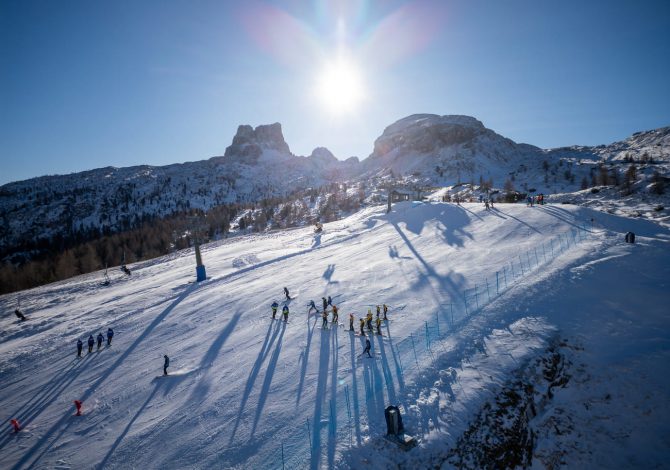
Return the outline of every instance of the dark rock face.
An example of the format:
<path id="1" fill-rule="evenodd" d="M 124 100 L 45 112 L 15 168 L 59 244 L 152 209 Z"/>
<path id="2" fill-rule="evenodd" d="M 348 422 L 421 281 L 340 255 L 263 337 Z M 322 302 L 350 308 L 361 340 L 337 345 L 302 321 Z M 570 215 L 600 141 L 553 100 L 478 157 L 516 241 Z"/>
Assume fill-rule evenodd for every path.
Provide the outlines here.
<path id="1" fill-rule="evenodd" d="M 225 151 L 224 158 L 234 158 L 241 163 L 253 164 L 257 162 L 264 149 L 274 150 L 287 155 L 291 153 L 288 145 L 284 139 L 280 123 L 275 123 L 268 125 L 260 125 L 254 129 L 249 125 L 240 125 L 231 145 Z"/>

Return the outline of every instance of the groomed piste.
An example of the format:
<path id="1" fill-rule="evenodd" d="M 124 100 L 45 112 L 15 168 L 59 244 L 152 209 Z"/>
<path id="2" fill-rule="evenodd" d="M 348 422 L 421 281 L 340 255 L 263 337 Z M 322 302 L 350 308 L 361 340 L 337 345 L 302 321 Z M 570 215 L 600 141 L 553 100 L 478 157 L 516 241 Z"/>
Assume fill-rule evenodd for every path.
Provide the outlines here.
<path id="1" fill-rule="evenodd" d="M 192 249 L 130 266 L 133 275 L 112 274 L 110 286 L 101 286 L 99 272 L 20 293 L 24 323 L 15 318 L 16 294 L 0 297 L 2 332 L 0 339 L 0 409 L 6 428 L 0 435 L 0 466 L 7 468 L 386 468 L 392 465 L 454 466 L 464 442 L 462 438 L 488 402 L 521 376 L 538 359 L 562 342 L 569 378 L 557 386 L 529 420 L 536 436 L 532 447 L 535 461 L 546 464 L 554 458 L 565 465 L 650 467 L 666 463 L 669 408 L 670 321 L 667 316 L 670 232 L 652 223 L 609 215 L 571 205 L 526 206 L 501 204 L 488 211 L 481 204 L 415 203 L 405 201 L 386 214 L 385 207 L 370 207 L 342 220 L 325 224 L 317 235 L 311 227 L 223 240 L 201 247 L 208 279 L 196 284 Z M 350 312 L 358 320 L 385 303 L 390 308 L 381 335 L 370 334 L 372 359 L 361 355 L 366 338 L 348 331 Z M 399 405 L 407 432 L 419 440 L 416 449 L 406 452 L 386 440 L 385 406 Z M 323 329 L 321 314 L 307 313 L 310 299 L 320 308 L 321 298 L 330 296 L 339 310 L 339 323 Z M 76 358 L 76 342 L 105 331 L 114 328 L 114 342 Z M 561 412 L 572 416 L 572 427 L 560 435 L 551 432 L 546 419 Z M 273 320 L 270 305 L 275 301 L 290 308 L 288 322 Z M 636 232 L 636 244 L 623 243 L 627 231 Z M 163 376 L 163 355 L 170 356 L 169 376 Z M 82 402 L 82 416 L 75 416 L 74 399 Z M 19 421 L 22 430 L 13 433 L 10 419 Z M 282 288 L 287 287 L 293 300 L 286 300 Z"/>

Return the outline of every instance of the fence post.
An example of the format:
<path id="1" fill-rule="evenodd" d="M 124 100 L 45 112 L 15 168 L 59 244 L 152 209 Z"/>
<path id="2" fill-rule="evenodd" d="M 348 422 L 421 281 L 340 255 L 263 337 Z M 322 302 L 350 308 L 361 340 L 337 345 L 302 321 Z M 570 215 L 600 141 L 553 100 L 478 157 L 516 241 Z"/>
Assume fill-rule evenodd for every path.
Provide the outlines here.
<path id="1" fill-rule="evenodd" d="M 437 310 L 436 313 L 436 320 L 437 334 L 438 338 L 440 338 L 439 321 L 439 310 Z"/>
<path id="2" fill-rule="evenodd" d="M 426 339 L 426 344 L 427 350 L 430 349 L 430 342 L 428 325 L 427 321 L 425 321 Z"/>
<path id="3" fill-rule="evenodd" d="M 453 315 L 453 304 L 454 303 L 450 302 L 451 321 L 452 327 L 452 329 L 454 324 Z"/>
<path id="4" fill-rule="evenodd" d="M 542 246 L 543 250 L 543 254 L 545 263 L 547 262 L 546 256 L 545 243 L 543 243 Z"/>
<path id="5" fill-rule="evenodd" d="M 508 288 L 508 285 L 506 277 L 506 266 L 503 266 L 503 270 L 504 278 L 505 288 Z"/>
<path id="6" fill-rule="evenodd" d="M 519 257 L 521 273 L 522 276 L 526 275 L 525 274 L 524 270 L 523 268 L 521 255 L 517 256 Z"/>
<path id="7" fill-rule="evenodd" d="M 478 286 L 479 285 L 475 284 L 475 292 L 476 304 L 477 310 L 479 310 L 478 297 Z"/>
<path id="8" fill-rule="evenodd" d="M 490 303 L 490 295 L 489 288 L 488 277 L 485 278 L 487 294 L 488 300 Z"/>
<path id="9" fill-rule="evenodd" d="M 516 277 L 514 273 L 513 267 L 513 263 L 514 262 L 510 261 L 511 270 L 512 276 L 513 281 L 515 277 Z"/>
<path id="10" fill-rule="evenodd" d="M 500 272 L 496 271 L 496 295 L 499 295 L 499 273 Z"/>
<path id="11" fill-rule="evenodd" d="M 538 261 L 537 250 L 535 246 L 534 248 L 534 252 L 536 260 L 536 265 L 539 265 L 539 259 Z"/>
<path id="12" fill-rule="evenodd" d="M 464 294 L 463 292 L 464 299 L 464 303 L 466 316 L 468 315 L 467 300 L 467 289 L 464 289 Z"/>
<path id="13" fill-rule="evenodd" d="M 413 337 L 413 334 L 410 334 L 410 336 L 414 353 L 415 357 L 415 361 L 417 366 L 418 366 L 418 360 L 416 352 L 415 345 Z"/>

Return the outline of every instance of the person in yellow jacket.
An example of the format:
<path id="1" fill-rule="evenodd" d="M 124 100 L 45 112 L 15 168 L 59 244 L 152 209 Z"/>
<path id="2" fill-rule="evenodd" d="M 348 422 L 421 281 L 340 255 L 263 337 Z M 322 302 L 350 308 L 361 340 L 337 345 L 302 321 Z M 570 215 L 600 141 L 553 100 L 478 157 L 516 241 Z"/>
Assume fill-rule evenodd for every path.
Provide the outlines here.
<path id="1" fill-rule="evenodd" d="M 371 314 L 371 309 L 368 310 L 367 319 L 367 325 L 369 330 L 372 331 L 373 329 L 372 323 L 373 317 L 372 312 Z"/>
<path id="2" fill-rule="evenodd" d="M 384 321 L 388 320 L 387 315 L 388 310 L 388 306 L 385 304 L 383 304 L 383 319 Z"/>
<path id="3" fill-rule="evenodd" d="M 382 335 L 381 329 L 381 325 L 382 321 L 379 317 L 377 317 L 376 322 L 377 329 L 377 333 L 378 335 Z"/>
<path id="4" fill-rule="evenodd" d="M 362 318 L 360 318 L 360 334 L 361 336 L 365 336 L 364 328 L 365 324 L 365 320 Z"/>

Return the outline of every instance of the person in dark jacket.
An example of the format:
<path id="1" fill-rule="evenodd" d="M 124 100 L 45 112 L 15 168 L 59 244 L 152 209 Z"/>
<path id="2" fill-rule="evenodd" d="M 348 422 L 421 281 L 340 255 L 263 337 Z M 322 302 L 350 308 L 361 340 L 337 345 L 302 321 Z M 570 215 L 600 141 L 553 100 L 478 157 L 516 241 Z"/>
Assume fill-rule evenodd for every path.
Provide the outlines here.
<path id="1" fill-rule="evenodd" d="M 326 298 L 324 297 L 322 297 L 322 299 L 323 311 L 327 310 L 328 302 Z"/>
<path id="2" fill-rule="evenodd" d="M 327 311 L 324 310 L 322 313 L 322 329 L 327 329 L 328 315 Z"/>
<path id="3" fill-rule="evenodd" d="M 88 346 L 88 352 L 90 353 L 92 352 L 95 341 L 92 335 L 90 335 L 87 342 Z"/>
<path id="4" fill-rule="evenodd" d="M 163 366 L 164 371 L 164 375 L 168 375 L 167 369 L 169 366 L 169 357 L 166 355 L 164 355 L 164 368 Z"/>
<path id="5" fill-rule="evenodd" d="M 288 291 L 287 287 L 284 287 L 284 292 L 286 299 L 287 300 L 291 300 L 291 298 L 289 294 L 289 289 Z"/>
<path id="6" fill-rule="evenodd" d="M 373 357 L 370 355 L 370 351 L 371 345 L 370 341 L 367 337 L 366 339 L 366 343 L 364 351 L 360 354 L 362 355 L 366 353 L 367 353 L 368 357 Z"/>
<path id="7" fill-rule="evenodd" d="M 77 356 L 80 357 L 81 357 L 82 350 L 83 348 L 83 344 L 81 340 L 82 339 L 78 339 L 77 344 Z"/>
<path id="8" fill-rule="evenodd" d="M 308 312 L 308 316 L 311 313 L 312 309 L 317 313 L 318 313 L 318 310 L 316 306 L 314 301 L 312 300 L 310 300 Z"/>
<path id="9" fill-rule="evenodd" d="M 277 310 L 279 305 L 276 300 L 271 304 L 272 312 L 272 319 L 274 320 L 276 317 Z"/>
<path id="10" fill-rule="evenodd" d="M 20 321 L 25 321 L 26 319 L 26 318 L 21 311 L 17 308 L 14 313 L 18 317 Z"/>
<path id="11" fill-rule="evenodd" d="M 97 349 L 99 350 L 101 347 L 102 343 L 104 339 L 104 338 L 101 332 L 100 332 L 97 337 Z"/>
<path id="12" fill-rule="evenodd" d="M 108 328 L 107 333 L 107 345 L 110 346 L 111 344 L 114 333 L 112 329 L 110 328 Z"/>
<path id="13" fill-rule="evenodd" d="M 331 296 L 328 296 L 327 300 L 327 304 L 332 306 L 332 300 Z"/>

